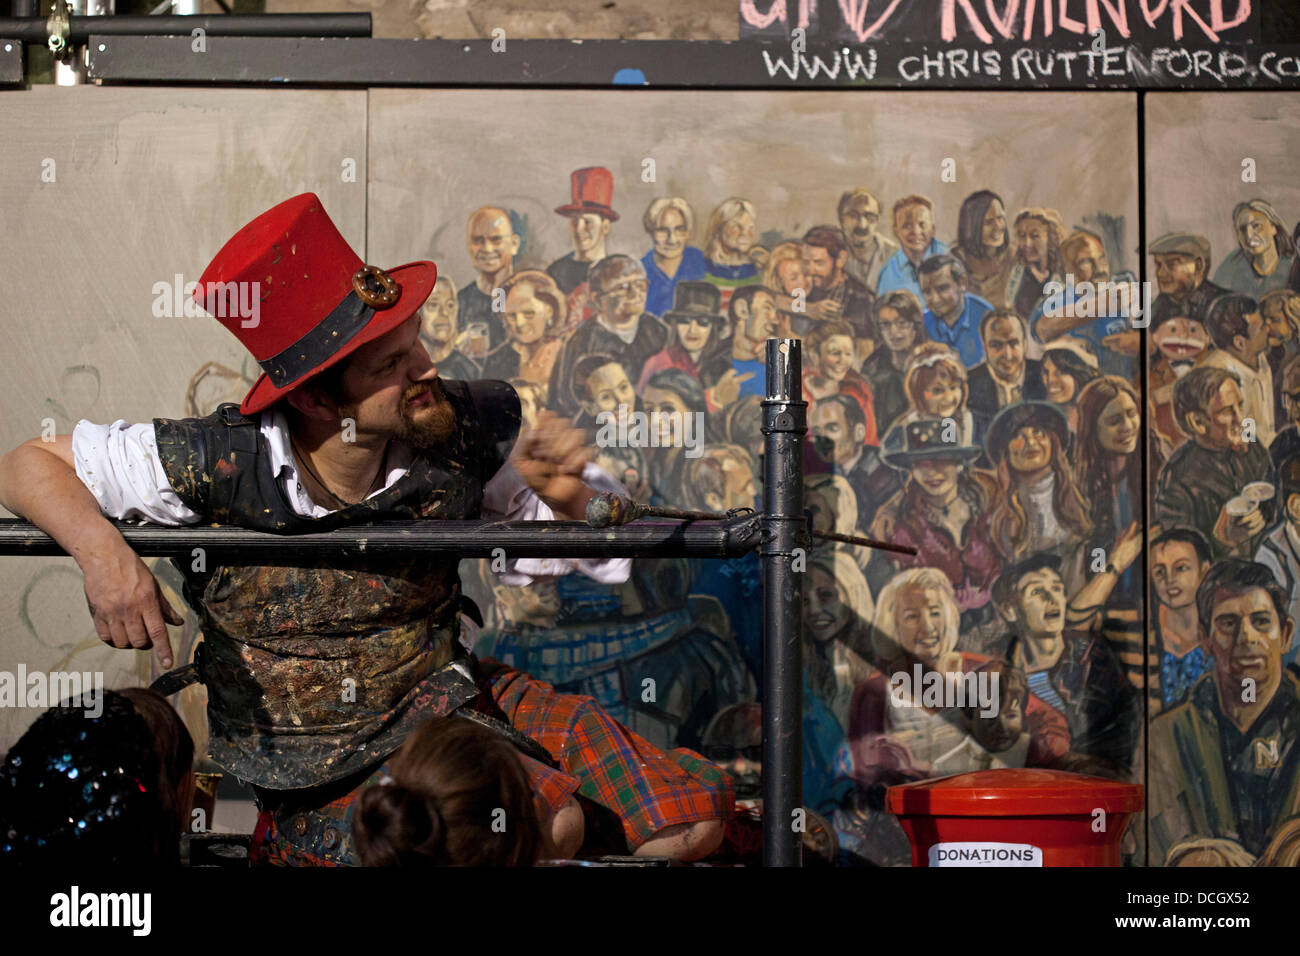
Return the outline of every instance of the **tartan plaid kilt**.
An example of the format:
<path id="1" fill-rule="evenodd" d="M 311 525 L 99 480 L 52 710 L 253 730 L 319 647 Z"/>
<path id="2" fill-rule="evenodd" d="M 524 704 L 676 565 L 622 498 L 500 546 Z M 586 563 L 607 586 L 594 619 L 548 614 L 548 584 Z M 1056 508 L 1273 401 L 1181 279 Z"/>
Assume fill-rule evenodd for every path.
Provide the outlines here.
<path id="1" fill-rule="evenodd" d="M 479 663 L 480 698 L 469 706 L 507 722 L 542 745 L 560 765 L 560 771 L 518 753 L 538 804 L 554 814 L 576 796 L 583 805 L 589 832 L 600 828 L 590 805 L 608 819 L 616 819 L 626 846 L 601 846 L 602 852 L 627 852 L 644 844 L 656 831 L 675 825 L 730 818 L 734 807 L 734 792 L 725 772 L 695 752 L 680 747 L 666 753 L 615 721 L 590 697 L 557 693 L 552 686 L 489 658 Z M 322 788 L 317 799 L 295 793 L 294 805 L 261 812 L 250 856 L 251 862 L 290 866 L 332 866 L 360 864 L 351 837 L 351 820 L 359 793 L 389 772 L 388 761 L 329 790 Z"/>

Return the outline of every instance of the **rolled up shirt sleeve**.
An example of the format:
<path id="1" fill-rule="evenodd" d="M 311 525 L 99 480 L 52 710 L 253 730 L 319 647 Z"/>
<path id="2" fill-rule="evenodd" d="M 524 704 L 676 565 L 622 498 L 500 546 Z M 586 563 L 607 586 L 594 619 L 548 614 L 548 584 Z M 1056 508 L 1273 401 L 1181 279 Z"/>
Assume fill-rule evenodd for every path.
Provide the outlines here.
<path id="1" fill-rule="evenodd" d="M 511 559 L 507 556 L 505 570 L 498 575 L 502 583 L 512 586 L 526 586 L 539 577 L 558 577 L 576 570 L 601 583 L 625 583 L 630 576 L 631 558 L 585 559 L 556 557 Z M 556 520 L 556 516 L 550 507 L 538 497 L 508 462 L 497 473 L 484 488 L 482 511 L 485 518 L 540 521 Z M 626 491 L 618 481 L 594 464 L 588 462 L 582 474 L 583 481 L 594 490 L 626 495 Z"/>
<path id="2" fill-rule="evenodd" d="M 153 422 L 130 424 L 120 419 L 108 425 L 79 421 L 72 432 L 72 447 L 76 474 L 96 499 L 102 512 L 108 517 L 120 520 L 142 519 L 157 524 L 174 526 L 195 523 L 201 516 L 183 504 L 171 486 L 158 455 Z"/>

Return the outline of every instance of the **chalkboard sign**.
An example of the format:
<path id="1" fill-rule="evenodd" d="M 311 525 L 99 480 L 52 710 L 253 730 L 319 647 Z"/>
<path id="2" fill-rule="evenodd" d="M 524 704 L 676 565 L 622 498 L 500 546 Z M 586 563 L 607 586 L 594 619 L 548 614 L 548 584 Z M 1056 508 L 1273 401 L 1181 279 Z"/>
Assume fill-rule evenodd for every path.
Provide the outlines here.
<path id="1" fill-rule="evenodd" d="M 1114 41 L 1149 48 L 1171 44 L 1193 46 L 1253 43 L 1260 40 L 1259 0 L 740 0 L 740 38 L 776 39 L 802 30 L 804 39 L 835 43 L 904 42 L 991 46 L 1002 43 L 1030 44 L 1041 47 L 1073 47 L 1101 30 Z"/>

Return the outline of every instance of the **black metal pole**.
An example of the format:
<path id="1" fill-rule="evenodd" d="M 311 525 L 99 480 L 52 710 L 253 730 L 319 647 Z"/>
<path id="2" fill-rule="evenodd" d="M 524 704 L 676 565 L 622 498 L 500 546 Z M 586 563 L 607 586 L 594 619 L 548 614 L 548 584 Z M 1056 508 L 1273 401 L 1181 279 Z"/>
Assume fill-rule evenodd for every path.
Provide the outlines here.
<path id="1" fill-rule="evenodd" d="M 801 865 L 801 829 L 795 826 L 802 803 L 801 759 L 802 755 L 802 562 L 796 563 L 801 548 L 806 561 L 808 542 L 803 506 L 803 441 L 806 430 L 806 402 L 802 401 L 801 372 L 801 342 L 797 339 L 769 339 L 766 344 L 766 398 L 762 403 L 765 450 L 761 556 L 763 593 L 764 673 L 762 790 L 763 794 L 764 866 L 797 867 Z"/>
<path id="2" fill-rule="evenodd" d="M 189 557 L 194 549 L 244 562 L 310 560 L 322 555 L 391 555 L 415 551 L 439 556 L 526 558 L 685 557 L 722 558 L 739 557 L 758 546 L 760 518 L 754 514 L 729 519 L 700 521 L 641 521 L 617 528 L 597 529 L 576 521 L 413 520 L 351 526 L 315 533 L 277 534 L 230 526 L 194 525 L 179 527 L 115 523 L 127 544 L 141 556 Z M 0 518 L 0 555 L 43 556 L 67 554 L 52 538 L 28 521 Z"/>
<path id="3" fill-rule="evenodd" d="M 320 14 L 194 15 L 160 15 L 71 16 L 69 30 L 69 43 L 83 43 L 92 34 L 102 36 L 189 36 L 194 29 L 202 29 L 207 36 L 276 37 L 371 37 L 372 21 L 370 13 L 325 13 Z M 38 17 L 0 17 L 0 36 L 29 43 L 46 43 L 48 19 Z"/>

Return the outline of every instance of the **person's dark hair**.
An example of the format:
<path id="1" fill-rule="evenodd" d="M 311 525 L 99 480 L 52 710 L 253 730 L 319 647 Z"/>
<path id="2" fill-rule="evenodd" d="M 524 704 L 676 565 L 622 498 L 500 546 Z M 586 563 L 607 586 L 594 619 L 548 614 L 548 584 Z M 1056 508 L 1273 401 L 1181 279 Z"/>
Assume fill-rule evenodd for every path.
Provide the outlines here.
<path id="1" fill-rule="evenodd" d="M 1278 516 L 1284 520 L 1289 512 L 1285 506 L 1292 494 L 1300 494 L 1300 452 L 1290 456 L 1282 461 L 1277 468 L 1278 494 Z"/>
<path id="2" fill-rule="evenodd" d="M 1207 327 L 1215 346 L 1226 351 L 1231 350 L 1234 337 L 1239 336 L 1249 339 L 1249 327 L 1245 316 L 1260 310 L 1257 301 L 1249 295 L 1234 293 L 1230 293 L 1219 296 L 1212 302 L 1206 320 Z"/>
<path id="3" fill-rule="evenodd" d="M 1141 410 L 1141 400 L 1135 389 L 1121 376 L 1098 376 L 1080 391 L 1076 391 L 1076 405 L 1079 410 L 1076 468 L 1080 490 L 1093 507 L 1091 517 L 1095 528 L 1105 529 L 1108 534 L 1123 530 L 1112 526 L 1112 497 L 1120 478 L 1111 469 L 1117 453 L 1105 449 L 1101 444 L 1100 436 L 1101 418 L 1106 408 L 1122 394 L 1128 395 L 1137 409 Z M 1141 486 L 1142 447 L 1140 442 L 1133 453 L 1124 456 L 1122 475 L 1127 480 L 1128 494 L 1137 494 Z M 1067 350 L 1053 350 L 1053 355 Z"/>
<path id="4" fill-rule="evenodd" d="M 681 369 L 669 368 L 656 373 L 647 380 L 646 387 L 673 392 L 678 396 L 690 411 L 705 411 L 707 406 L 704 387 L 697 379 Z"/>
<path id="5" fill-rule="evenodd" d="M 974 673 L 998 674 L 999 683 L 999 714 L 1012 700 L 1018 700 L 1022 709 L 1028 704 L 1029 686 L 1025 672 L 1007 661 L 995 659 L 984 663 L 974 669 Z M 975 700 L 959 708 L 967 721 L 973 721 L 978 718 L 983 705 Z"/>
<path id="6" fill-rule="evenodd" d="M 1272 570 L 1260 563 L 1233 558 L 1226 558 L 1212 564 L 1197 589 L 1196 600 L 1199 623 L 1205 634 L 1210 634 L 1216 596 L 1222 591 L 1234 596 L 1256 588 L 1264 589 L 1271 599 L 1280 623 L 1289 619 L 1289 596 L 1277 580 Z"/>
<path id="7" fill-rule="evenodd" d="M 811 228 L 805 233 L 802 239 L 802 244 L 826 249 L 831 259 L 836 259 L 847 250 L 847 243 L 843 232 L 839 227 L 830 225 L 819 225 Z"/>
<path id="8" fill-rule="evenodd" d="M 532 866 L 541 854 L 542 838 L 528 778 L 512 744 L 490 729 L 455 715 L 430 719 L 416 729 L 389 763 L 391 782 L 370 786 L 360 794 L 351 827 L 358 854 L 364 866 L 390 867 L 465 866 Z M 505 824 L 504 832 L 493 826 L 499 821 Z"/>
<path id="9" fill-rule="evenodd" d="M 573 397 L 580 404 L 587 402 L 590 397 L 587 393 L 587 385 L 589 377 L 598 369 L 610 364 L 621 364 L 617 358 L 605 353 L 591 353 L 583 356 L 575 363 L 572 380 Z"/>
<path id="10" fill-rule="evenodd" d="M 917 269 L 918 277 L 937 273 L 944 268 L 952 268 L 951 274 L 954 281 L 961 283 L 965 280 L 967 273 L 966 265 L 957 257 L 949 253 L 943 253 L 926 258 Z"/>
<path id="11" fill-rule="evenodd" d="M 881 311 L 886 308 L 894 309 L 900 317 L 910 322 L 917 328 L 918 334 L 921 338 L 925 337 L 923 312 L 925 308 L 910 290 L 896 289 L 877 297 L 872 306 L 872 316 L 875 321 L 879 322 Z"/>
<path id="12" fill-rule="evenodd" d="M 1051 361 L 1056 368 L 1063 374 L 1073 379 L 1075 384 L 1074 399 L 1076 403 L 1080 394 L 1086 386 L 1099 376 L 1099 371 L 1088 364 L 1074 351 L 1064 348 L 1056 348 L 1045 351 L 1042 361 Z M 1042 375 L 1040 364 L 1040 376 Z"/>
<path id="13" fill-rule="evenodd" d="M 1028 326 L 1024 318 L 1012 309 L 993 309 L 986 313 L 981 319 L 978 330 L 982 342 L 986 340 L 987 327 L 994 321 L 1000 319 L 1013 320 L 1020 326 L 1023 338 L 1026 344 L 1030 341 Z"/>
<path id="14" fill-rule="evenodd" d="M 1001 203 L 1005 209 L 1006 204 L 998 194 L 989 190 L 980 190 L 973 193 L 964 200 L 960 208 L 957 235 L 957 246 L 965 254 L 988 259 L 988 251 L 983 241 L 983 223 L 990 207 L 995 201 Z M 1011 245 L 1008 230 L 1004 224 L 1004 250 L 1010 249 Z"/>
<path id="15" fill-rule="evenodd" d="M 179 804 L 184 782 L 193 768 L 194 754 L 193 739 L 177 712 L 161 694 L 146 688 L 128 688 L 119 692 L 132 703 L 134 709 L 150 729 L 161 764 L 158 789 L 165 812 L 175 814 L 182 830 L 186 826 L 184 815 L 189 809 Z"/>
<path id="16" fill-rule="evenodd" d="M 775 299 L 775 293 L 764 285 L 754 284 L 740 287 L 734 290 L 728 305 L 728 318 L 730 325 L 734 328 L 739 321 L 737 310 L 737 305 L 742 302 L 748 310 L 752 310 L 754 297 L 762 292 Z"/>
<path id="17" fill-rule="evenodd" d="M 1061 560 L 1058 556 L 1048 552 L 1039 552 L 1017 562 L 1003 570 L 991 585 L 990 594 L 995 604 L 1004 607 L 1015 605 L 1016 590 L 1020 581 L 1025 575 L 1045 569 L 1051 569 L 1059 575 L 1061 571 Z"/>
<path id="18" fill-rule="evenodd" d="M 169 806 L 162 781 L 170 779 L 182 757 L 189 734 L 176 733 L 176 750 L 162 758 L 149 722 L 159 716 L 142 717 L 131 699 L 115 691 L 101 690 L 102 713 L 94 717 L 87 715 L 94 707 L 87 697 L 67 699 L 40 715 L 9 752 L 0 775 L 0 861 L 81 867 L 101 865 L 178 866 L 181 825 L 173 792 Z"/>
<path id="19" fill-rule="evenodd" d="M 865 428 L 866 423 L 865 414 L 861 405 L 853 396 L 840 393 L 836 393 L 818 400 L 818 405 L 834 405 L 840 407 L 851 434 L 856 427 L 860 425 Z"/>
<path id="20" fill-rule="evenodd" d="M 1189 415 L 1193 412 L 1204 414 L 1213 398 L 1227 381 L 1240 382 L 1235 373 L 1226 369 L 1215 367 L 1198 367 L 1190 370 L 1175 382 L 1173 390 L 1173 408 L 1175 419 L 1179 427 L 1190 437 L 1195 435 L 1189 421 Z"/>
<path id="21" fill-rule="evenodd" d="M 1203 533 L 1195 529 L 1183 527 L 1175 527 L 1164 531 L 1149 543 L 1151 552 L 1154 556 L 1155 549 L 1169 543 L 1180 542 L 1185 543 L 1192 547 L 1197 557 L 1198 563 L 1207 563 L 1213 561 L 1213 553 L 1211 545 Z"/>

